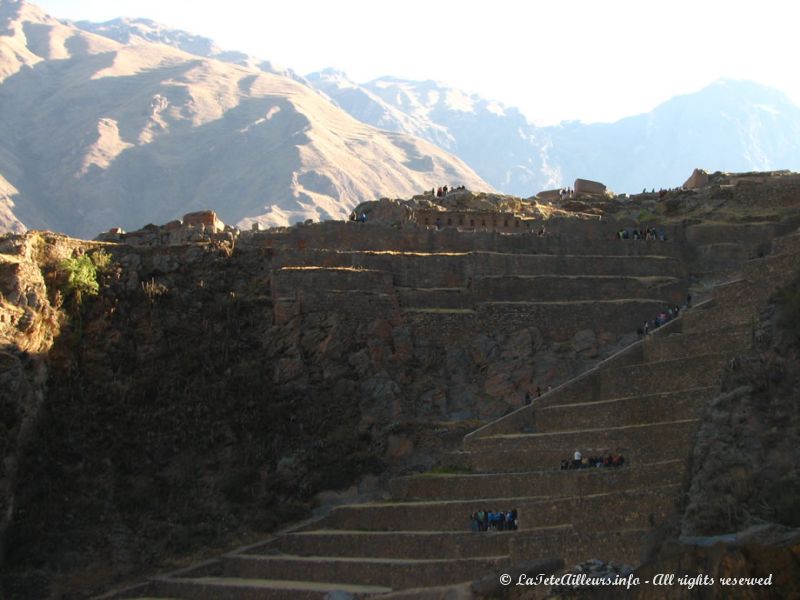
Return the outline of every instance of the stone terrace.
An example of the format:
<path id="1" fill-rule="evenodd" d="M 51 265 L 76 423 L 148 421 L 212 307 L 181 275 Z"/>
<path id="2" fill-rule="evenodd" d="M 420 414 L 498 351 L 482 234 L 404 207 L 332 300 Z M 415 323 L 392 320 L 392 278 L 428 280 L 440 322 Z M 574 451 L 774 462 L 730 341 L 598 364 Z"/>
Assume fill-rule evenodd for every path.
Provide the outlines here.
<path id="1" fill-rule="evenodd" d="M 322 598 L 328 590 L 340 589 L 361 597 L 380 597 L 384 592 L 447 585 L 475 579 L 523 559 L 562 557 L 569 565 L 592 557 L 636 563 L 642 553 L 645 536 L 671 513 L 682 491 L 700 408 L 715 394 L 718 373 L 732 356 L 750 347 L 752 322 L 775 289 L 788 281 L 800 257 L 800 233 L 775 242 L 772 255 L 749 261 L 737 279 L 715 288 L 710 298 L 647 337 L 524 407 L 467 435 L 462 450 L 446 457 L 445 464 L 463 467 L 452 474 L 426 474 L 397 478 L 391 482 L 392 501 L 337 507 L 321 520 L 189 570 L 152 580 L 146 587 L 131 591 L 126 597 L 174 597 L 203 599 Z M 468 514 L 481 509 L 519 509 L 520 530 L 509 532 L 471 533 Z M 627 458 L 625 467 L 560 471 L 559 460 L 570 457 L 577 447 L 586 455 L 620 451 Z M 381 287 L 392 284 L 385 275 L 371 275 Z M 409 592 L 406 597 L 419 597 L 421 590 Z"/>
<path id="2" fill-rule="evenodd" d="M 680 303 L 688 286 L 683 239 L 679 229 L 669 230 L 670 242 L 621 241 L 614 238 L 617 225 L 609 222 L 566 220 L 549 228 L 552 233 L 542 237 L 528 234 L 512 235 L 489 232 L 467 233 L 454 230 L 403 229 L 358 223 L 331 223 L 257 235 L 252 242 L 271 252 L 272 286 L 276 321 L 280 323 L 306 312 L 336 310 L 365 321 L 389 314 L 409 324 L 415 335 L 455 341 L 488 331 L 508 333 L 518 330 L 521 324 L 535 324 L 547 339 L 562 341 L 587 328 L 616 338 L 659 312 L 668 303 Z"/>

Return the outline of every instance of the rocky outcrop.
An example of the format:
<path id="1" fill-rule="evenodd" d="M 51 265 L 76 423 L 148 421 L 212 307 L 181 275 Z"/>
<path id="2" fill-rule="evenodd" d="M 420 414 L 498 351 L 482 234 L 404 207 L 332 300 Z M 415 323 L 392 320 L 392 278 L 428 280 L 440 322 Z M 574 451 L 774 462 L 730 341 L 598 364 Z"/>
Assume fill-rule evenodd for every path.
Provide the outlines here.
<path id="1" fill-rule="evenodd" d="M 64 238 L 32 234 L 23 236 L 11 237 L 0 240 L 0 442 L 3 460 L 0 464 L 0 566 L 4 563 L 7 551 L 7 532 L 19 504 L 17 492 L 19 481 L 24 478 L 20 465 L 34 439 L 47 391 L 48 368 L 46 357 L 59 333 L 62 322 L 61 295 L 49 289 L 44 276 L 56 261 L 69 255 L 76 244 L 69 242 Z"/>
<path id="2" fill-rule="evenodd" d="M 709 184 L 709 175 L 705 170 L 699 169 L 695 169 L 691 175 L 684 183 L 682 187 L 686 189 L 693 189 L 705 187 Z"/>

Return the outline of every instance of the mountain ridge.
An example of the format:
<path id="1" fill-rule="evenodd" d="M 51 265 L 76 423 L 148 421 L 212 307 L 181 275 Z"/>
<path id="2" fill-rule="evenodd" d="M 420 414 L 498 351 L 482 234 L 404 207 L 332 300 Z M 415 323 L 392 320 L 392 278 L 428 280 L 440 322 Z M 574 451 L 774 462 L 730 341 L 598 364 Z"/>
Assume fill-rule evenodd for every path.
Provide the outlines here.
<path id="1" fill-rule="evenodd" d="M 698 91 L 673 97 L 649 111 L 609 122 L 565 121 L 556 125 L 536 126 L 518 109 L 432 80 L 418 81 L 384 75 L 361 84 L 350 79 L 344 71 L 327 68 L 301 78 L 358 120 L 378 128 L 417 136 L 459 156 L 490 184 L 507 193 L 526 198 L 544 189 L 568 186 L 578 177 L 602 180 L 613 190 L 632 193 L 646 187 L 671 187 L 682 182 L 694 168 L 734 171 L 800 169 L 800 145 L 793 141 L 800 130 L 800 110 L 783 93 L 763 85 L 731 79 L 715 81 Z M 748 98 L 748 102 L 721 114 L 720 106 L 734 97 Z M 756 110 L 773 102 L 782 106 L 784 111 L 769 112 Z M 726 95 L 715 93 L 721 86 L 728 88 Z M 689 119 L 692 113 L 703 114 L 703 119 Z M 687 104 L 684 110 L 673 110 L 676 105 Z"/>
<path id="2" fill-rule="evenodd" d="M 424 141 L 401 134 L 382 132 L 359 122 L 302 82 L 277 74 L 198 56 L 163 44 L 143 41 L 128 45 L 61 23 L 30 3 L 0 3 L 0 25 L 7 34 L 0 36 L 0 128 L 0 172 L 16 191 L 12 196 L 14 217 L 28 227 L 57 230 L 89 238 L 110 227 L 139 228 L 147 220 L 168 221 L 193 210 L 214 208 L 226 222 L 247 227 L 255 220 L 264 225 L 286 225 L 297 221 L 345 218 L 358 203 L 382 196 L 412 195 L 439 184 L 463 184 L 476 189 L 492 189 L 459 159 Z"/>

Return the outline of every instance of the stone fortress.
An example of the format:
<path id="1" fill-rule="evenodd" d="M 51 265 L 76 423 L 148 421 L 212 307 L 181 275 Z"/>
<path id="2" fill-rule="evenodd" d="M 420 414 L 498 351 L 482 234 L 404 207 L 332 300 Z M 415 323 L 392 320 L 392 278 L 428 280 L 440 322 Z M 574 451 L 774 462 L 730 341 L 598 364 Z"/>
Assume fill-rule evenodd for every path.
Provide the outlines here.
<path id="1" fill-rule="evenodd" d="M 704 404 L 714 396 L 719 372 L 735 354 L 751 346 L 753 320 L 775 290 L 786 282 L 800 258 L 798 216 L 719 224 L 691 218 L 663 225 L 667 241 L 618 240 L 615 232 L 635 222 L 612 218 L 528 218 L 517 213 L 401 207 L 409 226 L 386 226 L 376 215 L 381 205 L 365 206 L 367 223 L 330 223 L 243 235 L 238 242 L 262 249 L 269 261 L 275 323 L 288 323 L 306 314 L 335 312 L 353 324 L 385 323 L 368 358 L 376 366 L 403 358 L 402 329 L 416 339 L 434 339 L 446 345 L 466 345 L 483 331 L 511 335 L 535 324 L 538 345 L 565 343 L 579 334 L 598 345 L 628 341 L 622 349 L 526 405 L 523 396 L 550 382 L 532 367 L 497 386 L 505 401 L 492 407 L 511 411 L 465 436 L 462 447 L 441 457 L 439 474 L 409 475 L 392 479 L 385 500 L 334 507 L 325 517 L 202 565 L 155 579 L 124 597 L 239 598 L 322 598 L 333 589 L 358 597 L 441 598 L 445 588 L 521 560 L 558 557 L 568 565 L 595 556 L 636 564 L 645 548 L 647 536 L 674 511 L 684 489 L 694 435 Z M 704 197 L 754 193 L 760 201 L 800 205 L 800 176 L 771 174 L 730 177 Z M 484 535 L 469 532 L 467 515 L 481 505 L 518 508 L 522 525 L 518 531 Z M 625 468 L 559 471 L 558 464 L 578 447 L 586 454 L 622 453 L 628 459 Z M 667 305 L 681 304 L 690 288 L 701 301 L 644 339 L 624 337 Z M 446 390 L 439 390 L 439 418 L 464 409 Z M 695 171 L 685 187 L 709 192 L 709 176 Z M 298 374 L 304 367 L 287 359 L 281 368 Z M 546 234 L 534 234 L 546 222 Z"/>
<path id="2" fill-rule="evenodd" d="M 638 564 L 650 533 L 674 513 L 685 488 L 694 436 L 705 404 L 715 395 L 719 371 L 738 353 L 752 346 L 754 320 L 775 290 L 788 281 L 800 257 L 800 176 L 786 173 L 727 175 L 695 172 L 682 189 L 662 196 L 616 199 L 592 182 L 576 184 L 573 210 L 559 208 L 560 197 L 549 204 L 476 209 L 438 206 L 424 198 L 405 204 L 385 200 L 360 206 L 367 222 L 333 222 L 266 231 L 239 232 L 219 224 L 211 213 L 143 233 L 110 232 L 116 243 L 148 246 L 153 256 L 169 255 L 171 245 L 202 238 L 263 257 L 268 264 L 272 318 L 277 326 L 298 327 L 311 315 L 334 316 L 345 331 L 367 329 L 369 344 L 347 364 L 364 381 L 363 394 L 386 394 L 385 414 L 373 418 L 480 418 L 485 423 L 464 438 L 462 447 L 443 453 L 432 472 L 392 478 L 379 501 L 339 505 L 317 519 L 211 561 L 161 577 L 113 596 L 130 598 L 321 599 L 335 589 L 360 597 L 442 598 L 448 588 L 524 560 L 558 558 L 568 565 L 593 557 Z M 407 387 L 420 397 L 412 410 L 402 404 L 404 382 L 394 374 L 404 362 L 419 360 L 419 346 L 469 350 L 476 364 L 475 381 L 431 380 L 427 389 Z M 276 382 L 299 385 L 338 373 L 315 373 L 313 352 L 299 342 L 279 355 Z M 520 530 L 493 534 L 470 533 L 468 514 L 480 507 L 517 508 L 521 521 Z M 587 455 L 619 452 L 627 458 L 624 468 L 560 471 L 558 463 L 579 448 Z M 746 205 L 751 195 L 767 218 L 732 217 L 712 222 L 701 216 L 702 207 L 715 202 L 724 209 L 733 200 Z M 681 304 L 691 290 L 696 302 L 675 319 L 642 339 L 635 330 L 666 307 Z M 618 240 L 620 228 L 659 226 L 666 240 Z M 481 372 L 481 339 L 488 334 L 501 341 L 485 351 L 503 357 Z M 565 347 L 583 359 L 564 370 L 555 363 Z M 413 443 L 400 439 L 394 458 L 414 460 Z M 645 201 L 661 208 L 639 220 Z M 375 390 L 376 372 L 390 389 Z M 594 204 L 605 206 L 601 215 L 589 212 Z M 457 354 L 443 353 L 445 363 Z"/>

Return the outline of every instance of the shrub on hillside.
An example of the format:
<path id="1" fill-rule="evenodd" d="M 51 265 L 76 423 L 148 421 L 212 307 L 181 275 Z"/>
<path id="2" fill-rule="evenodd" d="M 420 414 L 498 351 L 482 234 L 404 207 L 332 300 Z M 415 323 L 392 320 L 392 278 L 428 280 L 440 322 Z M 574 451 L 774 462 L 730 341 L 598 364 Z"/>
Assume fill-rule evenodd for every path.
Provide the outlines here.
<path id="1" fill-rule="evenodd" d="M 81 304 L 85 296 L 93 296 L 99 294 L 99 284 L 97 280 L 97 268 L 91 258 L 87 254 L 82 256 L 65 259 L 60 264 L 61 269 L 66 275 L 66 293 L 74 296 L 77 305 Z"/>

